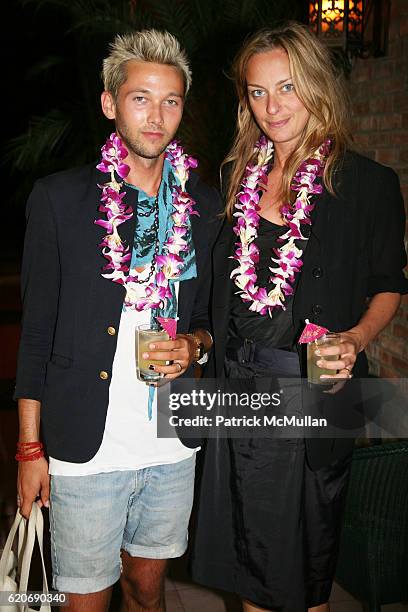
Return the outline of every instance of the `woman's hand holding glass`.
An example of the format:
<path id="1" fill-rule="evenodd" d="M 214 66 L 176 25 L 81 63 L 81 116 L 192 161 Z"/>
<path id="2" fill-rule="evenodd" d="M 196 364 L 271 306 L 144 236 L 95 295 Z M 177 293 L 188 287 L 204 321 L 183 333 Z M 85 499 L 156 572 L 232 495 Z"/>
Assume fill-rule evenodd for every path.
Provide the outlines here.
<path id="1" fill-rule="evenodd" d="M 329 375 L 325 374 L 321 375 L 321 379 L 330 379 L 334 378 L 338 379 L 351 378 L 352 372 L 358 353 L 363 349 L 361 338 L 357 331 L 348 330 L 340 333 L 340 343 L 336 346 L 332 346 L 322 347 L 315 351 L 315 355 L 319 357 L 316 363 L 318 367 L 333 370 L 333 374 Z M 336 360 L 329 360 L 324 358 L 332 355 L 337 355 L 340 357 Z"/>

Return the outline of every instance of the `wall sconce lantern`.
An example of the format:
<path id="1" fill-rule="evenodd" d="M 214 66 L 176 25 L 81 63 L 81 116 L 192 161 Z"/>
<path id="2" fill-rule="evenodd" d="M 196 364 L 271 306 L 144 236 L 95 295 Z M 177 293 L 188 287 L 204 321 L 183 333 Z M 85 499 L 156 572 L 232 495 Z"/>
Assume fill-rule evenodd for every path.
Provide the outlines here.
<path id="1" fill-rule="evenodd" d="M 359 56 L 359 57 L 380 56 L 385 55 L 387 46 L 390 4 L 390 0 L 309 0 L 309 24 L 311 28 L 324 43 L 335 51 L 343 51 L 349 58 Z"/>

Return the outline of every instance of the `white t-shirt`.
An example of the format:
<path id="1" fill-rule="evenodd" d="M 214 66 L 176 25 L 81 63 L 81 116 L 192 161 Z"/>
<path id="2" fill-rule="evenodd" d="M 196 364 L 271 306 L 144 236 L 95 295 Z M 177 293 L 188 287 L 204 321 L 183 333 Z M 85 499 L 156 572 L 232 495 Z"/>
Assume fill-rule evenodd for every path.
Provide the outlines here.
<path id="1" fill-rule="evenodd" d="M 150 310 L 140 312 L 130 309 L 122 312 L 119 328 L 116 353 L 114 358 L 109 395 L 109 402 L 102 444 L 94 457 L 86 463 L 70 463 L 49 457 L 49 473 L 53 475 L 78 476 L 122 470 L 135 470 L 156 465 L 175 463 L 191 456 L 196 450 L 185 447 L 178 438 L 157 438 L 157 391 L 154 398 L 152 420 L 148 421 L 148 399 L 149 387 L 136 378 L 135 349 L 135 329 L 137 325 L 149 323 L 151 314 Z"/>

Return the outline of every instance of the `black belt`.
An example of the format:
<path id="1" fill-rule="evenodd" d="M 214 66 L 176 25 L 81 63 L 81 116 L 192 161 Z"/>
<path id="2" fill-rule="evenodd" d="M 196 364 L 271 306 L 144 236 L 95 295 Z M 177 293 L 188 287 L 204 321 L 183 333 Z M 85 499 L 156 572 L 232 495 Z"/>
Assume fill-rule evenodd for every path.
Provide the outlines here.
<path id="1" fill-rule="evenodd" d="M 277 366 L 282 369 L 295 376 L 299 375 L 300 371 L 299 366 L 299 358 L 297 352 L 288 351 L 286 350 L 273 348 L 265 342 L 256 342 L 250 339 L 233 339 L 228 342 L 226 350 L 226 357 L 231 360 L 235 361 L 242 364 L 249 363 L 254 363 L 262 366 L 275 368 Z"/>

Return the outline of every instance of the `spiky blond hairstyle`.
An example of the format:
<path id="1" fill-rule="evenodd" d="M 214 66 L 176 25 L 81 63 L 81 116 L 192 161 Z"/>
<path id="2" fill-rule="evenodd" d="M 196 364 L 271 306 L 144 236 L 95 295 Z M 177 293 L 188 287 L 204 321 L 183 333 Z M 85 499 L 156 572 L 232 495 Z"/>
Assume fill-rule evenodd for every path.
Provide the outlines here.
<path id="1" fill-rule="evenodd" d="M 131 60 L 149 62 L 173 66 L 179 70 L 183 77 L 186 95 L 191 85 L 191 72 L 186 54 L 175 37 L 168 32 L 149 29 L 122 35 L 117 35 L 110 45 L 110 53 L 103 61 L 102 77 L 105 90 L 110 92 L 116 99 L 120 88 L 126 79 L 126 63 Z"/>

